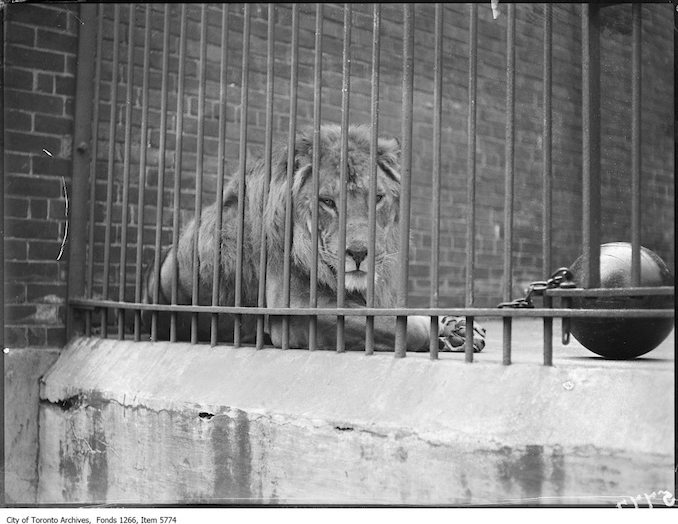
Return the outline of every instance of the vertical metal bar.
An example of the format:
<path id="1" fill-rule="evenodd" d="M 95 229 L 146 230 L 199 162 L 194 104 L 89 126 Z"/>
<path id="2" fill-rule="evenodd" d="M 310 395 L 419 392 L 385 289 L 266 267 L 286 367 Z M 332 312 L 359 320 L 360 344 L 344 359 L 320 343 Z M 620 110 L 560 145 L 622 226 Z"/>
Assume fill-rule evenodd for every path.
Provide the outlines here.
<path id="1" fill-rule="evenodd" d="M 79 26 L 78 43 L 78 66 L 76 82 L 75 133 L 73 139 L 73 170 L 71 188 L 71 194 L 74 205 L 70 208 L 71 234 L 71 242 L 69 253 L 68 297 L 82 297 L 85 291 L 82 277 L 85 267 L 87 247 L 85 243 L 87 231 L 87 216 L 85 204 L 87 198 L 88 180 L 95 158 L 88 154 L 93 132 L 92 117 L 93 105 L 98 106 L 98 96 L 92 98 L 92 81 L 94 66 L 95 39 L 97 8 L 93 5 L 81 5 L 79 14 L 84 23 Z M 67 316 L 67 338 L 82 332 L 81 318 L 69 306 Z M 97 67 L 95 90 L 98 89 L 99 68 Z M 88 268 L 92 266 L 91 244 Z"/>
<path id="2" fill-rule="evenodd" d="M 432 190 L 432 223 L 431 236 L 432 240 L 431 259 L 430 308 L 437 308 L 439 304 L 439 261 L 440 239 L 441 189 L 441 126 L 442 104 L 442 66 L 443 23 L 444 13 L 442 4 L 436 2 L 434 20 L 434 65 L 433 139 L 432 178 L 431 186 Z M 432 316 L 430 319 L 429 348 L 430 359 L 438 359 L 438 345 L 439 323 L 438 316 Z"/>
<path id="3" fill-rule="evenodd" d="M 226 115 L 227 99 L 227 85 L 228 29 L 229 3 L 222 4 L 220 77 L 218 149 L 218 164 L 216 197 L 218 204 L 218 210 L 216 215 L 213 241 L 214 247 L 212 286 L 212 306 L 219 306 L 219 296 L 221 273 L 221 233 L 223 222 L 223 198 L 225 167 Z M 218 314 L 214 313 L 211 317 L 210 342 L 212 347 L 216 346 L 218 334 Z"/>
<path id="4" fill-rule="evenodd" d="M 373 6 L 373 22 L 371 68 L 371 106 L 370 119 L 371 125 L 370 148 L 370 172 L 368 218 L 368 277 L 366 295 L 366 305 L 368 309 L 375 307 L 375 260 L 376 238 L 376 204 L 377 182 L 377 170 L 379 107 L 379 86 L 380 76 L 379 72 L 380 48 L 381 5 L 376 2 Z M 366 323 L 365 353 L 371 355 L 374 351 L 374 316 L 367 316 Z"/>
<path id="5" fill-rule="evenodd" d="M 286 172 L 287 177 L 286 182 L 285 240 L 283 266 L 283 298 L 285 307 L 290 307 L 291 250 L 292 236 L 292 189 L 295 161 L 296 125 L 298 82 L 299 38 L 299 11 L 298 4 L 292 4 L 292 13 L 291 57 L 290 66 L 290 95 L 288 141 L 287 149 L 288 153 Z M 282 326 L 282 349 L 289 349 L 289 316 L 284 316 Z"/>
<path id="6" fill-rule="evenodd" d="M 87 249 L 88 253 L 86 278 L 87 286 L 87 298 L 93 298 L 94 277 L 94 242 L 96 198 L 96 166 L 98 154 L 99 119 L 100 88 L 101 78 L 101 67 L 103 60 L 101 59 L 103 40 L 103 7 L 100 3 L 97 7 L 96 16 L 98 20 L 96 38 L 96 66 L 94 76 L 94 90 L 91 123 L 91 140 L 89 166 L 89 206 L 88 239 Z M 82 57 L 83 68 L 87 60 L 87 52 L 93 48 L 90 42 L 84 37 L 82 54 L 77 55 Z M 92 310 L 87 310 L 85 320 L 86 325 L 85 332 L 86 336 L 91 336 L 92 320 Z M 89 96 L 77 96 L 76 101 L 87 100 Z M 89 71 L 85 70 L 83 74 L 83 80 L 89 76 Z M 77 137 L 75 150 L 79 152 L 78 146 L 81 142 Z M 86 16 L 87 10 L 83 10 L 81 17 Z M 79 29 L 85 33 L 85 28 L 82 24 Z M 78 271 L 74 270 L 69 275 L 73 274 L 74 278 Z M 81 126 L 75 126 L 75 130 L 80 130 Z M 88 24 L 91 31 L 92 24 Z M 69 262 L 69 267 L 73 267 Z M 84 4 L 81 9 L 85 8 Z M 94 16 L 93 12 L 90 16 Z"/>
<path id="7" fill-rule="evenodd" d="M 239 156 L 238 213 L 237 230 L 236 253 L 235 298 L 235 307 L 242 305 L 242 265 L 244 240 L 245 198 L 245 180 L 247 156 L 247 124 L 249 95 L 250 13 L 251 8 L 250 4 L 244 4 L 243 23 L 243 42 L 241 96 L 240 133 Z M 235 315 L 234 332 L 234 346 L 239 347 L 241 343 L 241 315 Z"/>
<path id="8" fill-rule="evenodd" d="M 345 270 L 347 202 L 348 164 L 348 139 L 350 88 L 350 55 L 351 33 L 352 5 L 347 3 L 344 7 L 344 26 L 342 60 L 342 99 L 340 177 L 339 222 L 339 233 L 337 253 L 337 307 L 343 308 L 345 303 Z M 345 316 L 337 316 L 337 335 L 336 348 L 338 352 L 343 352 L 345 348 Z"/>
<path id="9" fill-rule="evenodd" d="M 195 200 L 194 204 L 195 214 L 195 232 L 193 240 L 192 267 L 192 305 L 198 305 L 200 301 L 199 292 L 200 287 L 199 266 L 199 241 L 202 213 L 202 195 L 204 154 L 204 112 L 206 75 L 207 5 L 203 2 L 201 9 L 199 66 L 198 107 L 197 142 L 195 182 Z M 191 316 L 191 344 L 198 343 L 199 313 L 195 312 Z"/>
<path id="10" fill-rule="evenodd" d="M 512 256 L 514 197 L 514 152 L 515 146 L 514 139 L 515 117 L 515 4 L 509 4 L 507 19 L 507 54 L 506 77 L 506 129 L 505 152 L 505 184 L 504 207 L 504 259 L 503 263 L 504 277 L 504 301 L 511 301 L 513 279 L 512 277 L 513 265 Z M 511 362 L 511 318 L 506 316 L 503 320 L 503 364 L 508 366 Z"/>
<path id="11" fill-rule="evenodd" d="M 118 302 L 125 302 L 127 259 L 127 242 L 129 207 L 129 185 L 130 175 L 132 111 L 133 102 L 134 60 L 135 5 L 130 3 L 128 11 L 127 76 L 125 116 L 124 150 L 123 163 L 123 178 L 122 201 L 120 254 L 119 265 L 119 285 Z M 118 340 L 124 340 L 125 310 L 121 308 L 117 310 Z"/>
<path id="12" fill-rule="evenodd" d="M 115 163 L 115 140 L 117 105 L 119 50 L 120 28 L 120 4 L 114 4 L 114 34 L 112 68 L 111 90 L 109 120 L 109 135 L 106 207 L 106 218 L 104 239 L 103 284 L 102 294 L 104 299 L 109 299 L 110 262 L 112 215 L 113 184 Z M 101 336 L 106 339 L 108 331 L 107 319 L 109 310 L 102 307 L 101 318 Z"/>
<path id="13" fill-rule="evenodd" d="M 309 307 L 317 307 L 318 247 L 318 203 L 320 156 L 320 133 L 322 82 L 322 45 L 323 23 L 323 4 L 317 2 L 316 8 L 315 43 L 314 78 L 313 130 L 312 188 L 313 203 L 312 201 L 311 259 Z M 309 350 L 317 350 L 317 316 L 309 316 Z"/>
<path id="14" fill-rule="evenodd" d="M 591 288 L 600 286 L 600 269 L 599 265 L 600 249 L 601 208 L 600 191 L 600 53 L 599 30 L 599 6 L 592 4 L 582 4 L 582 82 L 583 190 L 583 287 Z"/>
<path id="15" fill-rule="evenodd" d="M 170 18 L 170 5 L 165 3 L 164 10 L 161 90 L 160 113 L 160 131 L 158 153 L 158 175 L 156 205 L 155 232 L 153 276 L 155 275 L 152 292 L 152 298 L 153 304 L 158 304 L 160 291 L 161 249 L 163 219 L 165 176 L 166 143 L 167 133 L 167 106 L 169 52 Z M 156 341 L 158 337 L 157 332 L 158 312 L 153 310 L 151 320 L 151 340 Z"/>
<path id="16" fill-rule="evenodd" d="M 640 256 L 641 236 L 641 143 L 641 91 L 642 49 L 641 45 L 642 25 L 641 14 L 642 4 L 635 2 L 632 6 L 632 155 L 632 184 L 631 229 L 632 247 L 631 286 L 641 286 Z"/>
<path id="17" fill-rule="evenodd" d="M 543 189 L 542 198 L 543 202 L 542 217 L 542 250 L 543 256 L 542 275 L 549 275 L 551 270 L 552 244 L 551 230 L 552 226 L 552 92 L 552 4 L 544 3 L 544 12 L 543 85 Z M 543 320 L 543 357 L 544 365 L 552 366 L 553 344 L 553 319 L 546 316 Z M 544 307 L 551 307 L 552 301 L 551 297 L 543 296 Z"/>
<path id="18" fill-rule="evenodd" d="M 399 262 L 400 272 L 397 293 L 397 307 L 407 308 L 409 273 L 409 249 L 411 193 L 413 111 L 414 61 L 413 53 L 414 47 L 414 4 L 405 4 L 403 8 L 403 59 L 402 134 L 402 163 L 400 209 L 400 241 Z M 396 320 L 395 343 L 395 358 L 405 358 L 407 338 L 407 316 L 398 316 Z"/>
<path id="19" fill-rule="evenodd" d="M 181 179 L 183 156 L 183 112 L 186 51 L 187 9 L 186 4 L 181 4 L 180 26 L 179 59 L 177 78 L 178 87 L 177 92 L 176 126 L 175 141 L 175 168 L 173 190 L 173 217 L 172 232 L 173 240 L 171 253 L 173 260 L 173 273 L 171 281 L 171 304 L 178 304 L 179 263 L 177 254 L 180 230 L 180 201 Z M 174 342 L 177 338 L 177 313 L 173 311 L 170 316 L 170 341 Z"/>
<path id="20" fill-rule="evenodd" d="M 265 208 L 265 204 L 269 193 L 272 165 L 273 108 L 274 99 L 275 57 L 275 4 L 269 2 L 268 7 L 267 42 L 267 72 L 266 105 L 265 145 L 264 158 L 264 181 L 260 211 L 262 216 Z M 267 241 L 265 223 L 262 219 L 260 230 L 260 249 L 259 272 L 258 306 L 265 307 L 266 302 Z M 262 349 L 264 344 L 264 337 L 265 317 L 260 314 L 257 318 L 257 326 L 256 345 L 257 349 Z"/>
<path id="21" fill-rule="evenodd" d="M 476 153 L 477 131 L 477 66 L 478 44 L 477 28 L 478 22 L 478 7 L 474 2 L 470 7 L 469 32 L 468 114 L 467 133 L 468 137 L 467 156 L 467 206 L 466 239 L 466 264 L 465 303 L 466 307 L 473 307 L 474 301 L 475 259 L 476 244 L 475 239 L 476 209 Z M 474 357 L 473 336 L 465 338 L 465 361 L 469 363 L 473 362 Z M 467 333 L 473 333 L 473 317 L 466 316 L 466 323 Z"/>
<path id="22" fill-rule="evenodd" d="M 150 63 L 151 6 L 147 4 L 145 13 L 144 58 L 142 89 L 142 104 L 139 171 L 137 209 L 137 227 L 135 271 L 135 302 L 141 302 L 142 292 L 142 266 L 144 219 L 147 153 L 148 115 L 148 98 Z M 134 340 L 139 341 L 141 337 L 141 311 L 136 309 L 134 317 Z"/>

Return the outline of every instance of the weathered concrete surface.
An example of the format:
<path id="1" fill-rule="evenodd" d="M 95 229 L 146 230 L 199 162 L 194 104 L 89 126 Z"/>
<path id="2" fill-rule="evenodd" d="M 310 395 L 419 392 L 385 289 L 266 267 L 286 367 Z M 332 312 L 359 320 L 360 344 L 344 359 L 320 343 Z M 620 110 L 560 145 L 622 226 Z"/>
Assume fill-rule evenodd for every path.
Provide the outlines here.
<path id="1" fill-rule="evenodd" d="M 369 504 L 479 504 L 521 502 L 614 504 L 624 496 L 673 486 L 674 429 L 673 365 L 654 368 L 587 366 L 544 367 L 528 363 L 504 367 L 481 361 L 468 366 L 458 354 L 433 363 L 426 355 L 410 355 L 404 360 L 385 354 L 370 356 L 324 352 L 266 350 L 163 343 L 131 343 L 81 339 L 73 341 L 44 379 L 41 387 L 39 502 L 75 502 L 126 503 L 229 502 L 311 504 L 346 503 Z"/>
<path id="2" fill-rule="evenodd" d="M 8 352 L 4 355 L 5 368 L 4 383 L 4 418 L 5 488 L 5 500 L 7 504 L 33 504 L 37 502 L 38 423 L 39 401 L 39 379 L 57 359 L 60 350 L 45 348 L 8 348 Z"/>

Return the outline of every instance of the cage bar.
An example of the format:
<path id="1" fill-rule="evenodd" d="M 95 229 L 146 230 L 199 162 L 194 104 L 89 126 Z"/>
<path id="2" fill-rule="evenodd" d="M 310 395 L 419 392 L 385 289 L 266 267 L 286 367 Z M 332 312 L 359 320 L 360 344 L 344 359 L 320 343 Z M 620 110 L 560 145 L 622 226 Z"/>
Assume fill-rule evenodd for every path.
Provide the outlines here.
<path id="1" fill-rule="evenodd" d="M 296 120 L 298 89 L 299 34 L 299 11 L 298 4 L 292 4 L 292 13 L 291 57 L 290 68 L 290 95 L 289 118 L 286 183 L 285 239 L 283 263 L 283 300 L 286 308 L 290 308 L 290 290 L 291 268 L 290 262 L 292 237 L 292 190 L 295 160 L 296 128 Z M 289 316 L 284 315 L 282 325 L 282 349 L 289 349 Z"/>
<path id="2" fill-rule="evenodd" d="M 245 183 L 247 156 L 247 123 L 249 99 L 249 77 L 251 10 L 250 4 L 244 4 L 243 21 L 243 46 L 241 72 L 242 76 L 241 85 L 239 161 L 238 180 L 238 205 L 237 209 L 238 215 L 236 245 L 235 303 L 236 307 L 242 305 L 242 282 L 244 235 L 245 205 Z M 234 325 L 234 346 L 238 348 L 241 344 L 241 316 L 236 314 Z"/>
<path id="3" fill-rule="evenodd" d="M 110 263 L 112 216 L 113 183 L 115 163 L 115 139 L 116 135 L 118 75 L 120 28 L 120 5 L 114 4 L 114 29 L 113 56 L 112 61 L 116 66 L 112 71 L 109 123 L 109 139 L 107 173 L 106 208 L 106 218 L 104 239 L 103 282 L 102 295 L 105 299 L 109 298 Z M 106 339 L 108 332 L 107 318 L 108 316 L 108 309 L 101 309 L 101 336 Z"/>
<path id="4" fill-rule="evenodd" d="M 96 202 L 96 191 L 99 126 L 99 110 L 101 77 L 103 34 L 103 7 L 100 3 L 96 8 L 97 27 L 96 40 L 96 59 L 89 60 L 83 55 L 93 48 L 85 36 L 84 25 L 80 27 L 83 32 L 80 37 L 83 47 L 79 52 L 79 56 L 84 56 L 81 62 L 83 69 L 87 63 L 95 61 L 94 84 L 94 90 L 92 107 L 90 148 L 91 152 L 89 164 L 89 211 L 86 278 L 87 286 L 87 298 L 93 298 L 94 283 L 94 230 Z M 86 310 L 85 315 L 85 336 L 92 336 L 92 310 Z M 85 70 L 82 74 L 83 89 L 90 89 L 84 85 L 89 85 L 89 71 Z M 84 105 L 83 110 L 90 105 L 90 97 L 78 95 L 77 100 L 81 100 Z M 69 279 L 77 274 L 77 269 L 73 269 L 69 274 Z M 79 134 L 73 139 L 76 144 L 81 144 Z M 69 295 L 73 295 L 74 288 L 69 285 Z M 87 6 L 83 5 L 83 16 L 85 16 Z M 71 248 L 69 254 L 77 249 L 77 245 Z M 87 129 L 77 125 L 76 130 Z M 77 268 L 69 262 L 69 268 Z M 94 12 L 90 11 L 89 16 L 94 17 Z M 70 321 L 67 328 L 72 331 Z M 74 160 L 74 169 L 77 164 L 78 160 Z M 93 26 L 89 23 L 88 29 Z"/>
<path id="5" fill-rule="evenodd" d="M 632 247 L 631 270 L 631 282 L 633 286 L 640 286 L 641 282 L 641 169 L 641 99 L 642 49 L 641 45 L 642 27 L 641 11 L 643 6 L 639 3 L 633 3 L 632 8 L 632 111 L 631 139 L 632 143 L 631 152 L 632 179 L 631 186 L 631 231 Z"/>
<path id="6" fill-rule="evenodd" d="M 322 45 L 323 23 L 323 4 L 317 3 L 316 8 L 314 77 L 313 92 L 313 134 L 312 185 L 311 250 L 310 285 L 309 296 L 309 307 L 317 307 L 318 268 L 318 217 L 319 207 L 318 202 L 320 159 L 320 130 L 322 83 Z M 317 317 L 309 316 L 308 350 L 317 350 Z"/>
<path id="7" fill-rule="evenodd" d="M 275 4 L 269 2 L 268 6 L 267 49 L 267 76 L 266 99 L 266 121 L 264 161 L 264 184 L 262 192 L 261 211 L 262 217 L 265 208 L 265 204 L 269 191 L 272 166 L 272 139 L 273 117 L 274 87 L 275 37 Z M 261 241 L 260 248 L 259 272 L 258 307 L 265 306 L 266 302 L 267 240 L 266 236 L 265 221 L 261 220 L 260 237 Z M 257 319 L 256 348 L 262 350 L 264 343 L 265 317 L 261 314 Z"/>
<path id="8" fill-rule="evenodd" d="M 440 236 L 441 192 L 441 127 L 442 105 L 442 72 L 443 64 L 442 60 L 443 26 L 444 11 L 442 4 L 436 2 L 434 20 L 434 49 L 433 118 L 432 179 L 431 183 L 432 191 L 432 220 L 431 237 L 432 241 L 431 256 L 431 276 L 429 301 L 431 309 L 439 306 L 439 268 Z M 430 316 L 429 349 L 430 358 L 434 360 L 438 358 L 438 348 L 439 316 Z"/>
<path id="9" fill-rule="evenodd" d="M 123 169 L 122 205 L 120 253 L 119 266 L 119 278 L 118 299 L 121 303 L 125 301 L 126 281 L 128 219 L 129 211 L 129 195 L 131 144 L 132 110 L 133 102 L 132 98 L 134 77 L 134 62 L 135 4 L 130 4 L 128 10 L 127 77 L 126 96 Z M 123 341 L 124 335 L 125 310 L 117 309 L 118 339 Z"/>
<path id="10" fill-rule="evenodd" d="M 140 141 L 140 153 L 137 206 L 137 225 L 135 271 L 135 301 L 140 303 L 142 294 L 142 266 L 145 196 L 146 176 L 147 150 L 148 118 L 148 98 L 150 63 L 151 5 L 146 5 L 144 31 L 144 49 L 142 91 L 142 107 Z M 134 314 L 134 340 L 138 342 L 141 338 L 141 311 L 137 310 Z"/>
<path id="11" fill-rule="evenodd" d="M 366 305 L 368 309 L 373 308 L 375 304 L 375 283 L 376 215 L 377 171 L 377 158 L 379 125 L 379 89 L 380 73 L 379 69 L 380 51 L 381 5 L 375 2 L 372 12 L 373 29 L 372 34 L 371 75 L 370 112 L 371 131 L 370 136 L 370 170 L 368 214 L 368 277 L 366 293 Z M 366 318 L 365 353 L 371 355 L 374 351 L 374 317 L 369 315 Z"/>
<path id="12" fill-rule="evenodd" d="M 468 83 L 467 162 L 467 191 L 466 256 L 465 301 L 466 307 L 472 307 L 474 303 L 475 259 L 476 244 L 475 239 L 476 213 L 476 153 L 477 131 L 477 89 L 478 19 L 478 7 L 474 2 L 470 5 L 469 20 L 469 66 Z M 473 362 L 474 356 L 473 337 L 467 337 L 464 350 L 465 354 L 465 361 L 469 363 Z M 466 329 L 468 333 L 473 333 L 474 318 L 466 315 Z"/>
<path id="13" fill-rule="evenodd" d="M 173 192 L 173 218 L 172 231 L 173 241 L 172 245 L 173 271 L 171 286 L 171 304 L 178 304 L 178 280 L 179 276 L 178 267 L 179 266 L 177 252 L 179 243 L 180 227 L 180 201 L 181 179 L 183 156 L 183 113 L 186 53 L 187 9 L 186 4 L 181 4 L 179 48 L 179 60 L 177 76 L 177 98 L 176 121 L 175 150 L 175 167 Z M 174 342 L 177 338 L 177 315 L 173 311 L 170 320 L 170 341 Z"/>
<path id="14" fill-rule="evenodd" d="M 542 275 L 550 275 L 552 266 L 552 236 L 551 232 L 552 226 L 552 4 L 543 3 L 544 15 L 543 61 L 543 168 L 542 174 L 543 186 L 542 199 L 543 203 L 542 212 Z M 552 366 L 553 350 L 553 323 L 551 318 L 543 318 L 543 359 L 544 365 Z M 544 296 L 543 301 L 544 307 L 551 307 L 552 299 L 548 296 Z"/>
<path id="15" fill-rule="evenodd" d="M 170 11 L 169 5 L 165 3 L 164 10 L 161 85 L 160 102 L 160 131 L 158 153 L 158 176 L 156 202 L 155 231 L 154 248 L 153 274 L 155 275 L 152 292 L 152 304 L 158 304 L 160 289 L 160 274 L 161 262 L 160 258 L 162 251 L 161 243 L 163 222 L 165 175 L 167 128 L 167 119 L 169 59 Z M 158 312 L 153 310 L 151 320 L 151 340 L 156 341 L 158 337 L 157 329 L 158 319 Z"/>
<path id="16" fill-rule="evenodd" d="M 221 46 L 220 65 L 218 135 L 218 156 L 217 179 L 216 198 L 219 206 L 216 214 L 213 241 L 213 249 L 214 253 L 213 262 L 212 287 L 212 305 L 217 306 L 219 302 L 219 295 L 221 275 L 221 233 L 223 221 L 223 199 L 225 168 L 226 107 L 227 99 L 228 34 L 229 4 L 221 4 Z M 212 347 L 216 346 L 218 334 L 218 314 L 211 314 L 210 333 L 210 343 Z"/>
<path id="17" fill-rule="evenodd" d="M 204 136 L 204 116 L 206 71 L 206 53 L 207 5 L 202 3 L 201 8 L 200 41 L 199 64 L 198 110 L 197 146 L 195 180 L 195 233 L 193 241 L 192 260 L 192 305 L 199 305 L 199 245 L 198 241 L 202 215 L 202 200 Z M 191 343 L 195 345 L 198 341 L 198 313 L 194 313 L 191 318 Z"/>
<path id="18" fill-rule="evenodd" d="M 582 194 L 583 204 L 582 237 L 583 243 L 582 286 L 588 288 L 600 287 L 600 230 L 601 226 L 600 131 L 600 35 L 599 6 L 592 4 L 582 4 L 582 146 L 583 160 L 582 171 L 583 189 Z"/>
<path id="19" fill-rule="evenodd" d="M 397 292 L 397 305 L 402 308 L 407 308 L 409 269 L 409 244 L 410 226 L 412 150 L 413 115 L 414 57 L 414 4 L 404 4 L 403 9 L 403 39 L 402 128 L 402 150 L 400 212 L 400 250 L 398 256 L 400 271 Z M 398 316 L 396 320 L 395 343 L 395 358 L 405 358 L 407 339 L 407 316 Z"/>
<path id="20" fill-rule="evenodd" d="M 345 300 L 345 269 L 347 205 L 348 161 L 348 138 L 350 90 L 350 54 L 352 9 L 351 4 L 344 4 L 344 22 L 342 60 L 342 98 L 341 109 L 342 113 L 341 124 L 340 180 L 339 217 L 339 233 L 337 253 L 337 308 L 344 307 Z M 337 315 L 337 333 L 336 350 L 342 353 L 345 349 L 345 318 Z M 375 274 L 369 274 L 368 279 L 373 279 Z"/>
<path id="21" fill-rule="evenodd" d="M 504 218 L 504 259 L 503 263 L 504 279 L 503 299 L 510 302 L 512 292 L 513 276 L 513 244 L 514 182 L 514 160 L 515 142 L 514 138 L 515 122 L 515 4 L 509 4 L 507 18 L 507 33 L 506 48 L 507 52 L 506 73 L 506 116 L 505 173 Z M 511 318 L 506 317 L 503 321 L 503 364 L 508 366 L 511 362 L 511 333 L 512 327 Z"/>

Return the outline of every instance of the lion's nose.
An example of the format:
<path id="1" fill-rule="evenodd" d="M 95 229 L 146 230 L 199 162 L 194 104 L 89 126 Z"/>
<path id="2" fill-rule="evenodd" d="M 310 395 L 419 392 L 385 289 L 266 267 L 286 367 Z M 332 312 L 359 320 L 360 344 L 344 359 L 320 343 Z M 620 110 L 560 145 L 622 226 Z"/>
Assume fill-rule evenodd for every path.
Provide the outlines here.
<path id="1" fill-rule="evenodd" d="M 359 269 L 361 262 L 366 258 L 367 254 L 367 248 L 350 248 L 350 247 L 346 249 L 347 255 L 351 257 L 355 261 L 356 269 Z"/>

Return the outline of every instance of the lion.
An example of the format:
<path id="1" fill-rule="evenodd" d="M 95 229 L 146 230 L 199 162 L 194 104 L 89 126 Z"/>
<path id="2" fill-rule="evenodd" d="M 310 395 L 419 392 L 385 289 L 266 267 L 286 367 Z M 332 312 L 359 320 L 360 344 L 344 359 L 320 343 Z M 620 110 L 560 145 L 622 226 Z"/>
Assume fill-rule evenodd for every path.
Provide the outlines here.
<path id="1" fill-rule="evenodd" d="M 344 293 L 344 307 L 364 308 L 367 303 L 368 226 L 371 132 L 368 126 L 348 126 L 345 253 L 339 253 L 339 215 L 341 128 L 335 125 L 322 125 L 319 132 L 317 305 L 321 308 L 336 308 L 338 293 Z M 245 184 L 241 306 L 257 306 L 262 220 L 267 250 L 266 279 L 266 307 L 285 307 L 283 292 L 284 285 L 285 231 L 288 151 L 286 144 L 279 144 L 272 151 L 270 187 L 265 195 L 265 169 L 263 160 L 257 161 L 246 173 Z M 397 263 L 400 246 L 399 210 L 400 188 L 400 145 L 397 139 L 381 137 L 378 141 L 376 156 L 377 169 L 374 307 L 385 308 L 395 307 L 395 284 L 399 276 Z M 301 308 L 309 306 L 312 247 L 312 206 L 313 130 L 305 129 L 297 134 L 294 147 L 294 170 L 292 178 L 292 237 L 290 249 L 290 307 Z M 199 304 L 211 305 L 214 252 L 214 232 L 218 210 L 218 202 L 203 208 L 199 225 L 194 218 L 184 227 L 179 239 L 176 256 L 178 267 L 177 304 L 191 304 L 194 242 L 198 241 Z M 235 179 L 224 189 L 221 228 L 219 305 L 234 305 L 239 182 Z M 408 316 L 406 350 L 421 351 L 429 349 L 430 317 Z M 393 350 L 395 340 L 395 318 L 376 316 L 374 320 L 374 342 L 376 350 Z M 345 349 L 364 349 L 366 317 L 345 316 Z M 168 304 L 175 267 L 174 247 L 165 254 L 160 271 L 159 303 Z M 318 315 L 317 344 L 320 349 L 336 348 L 336 315 Z M 309 316 L 289 316 L 289 347 L 308 348 Z M 267 317 L 266 332 L 274 346 L 282 348 L 283 316 Z M 242 342 L 253 342 L 256 331 L 256 315 L 240 315 Z M 233 315 L 219 315 L 218 340 L 227 341 L 233 338 L 234 320 Z M 177 338 L 189 339 L 191 313 L 178 313 L 177 318 Z M 197 338 L 209 341 L 210 315 L 200 315 Z M 169 313 L 159 313 L 158 336 L 168 338 Z M 340 257 L 345 259 L 345 289 L 337 290 L 337 273 Z M 147 277 L 145 302 L 151 303 L 156 278 L 151 269 Z M 477 326 L 474 335 L 476 351 L 484 347 L 484 332 Z M 450 320 L 441 322 L 440 333 L 446 328 Z"/>

